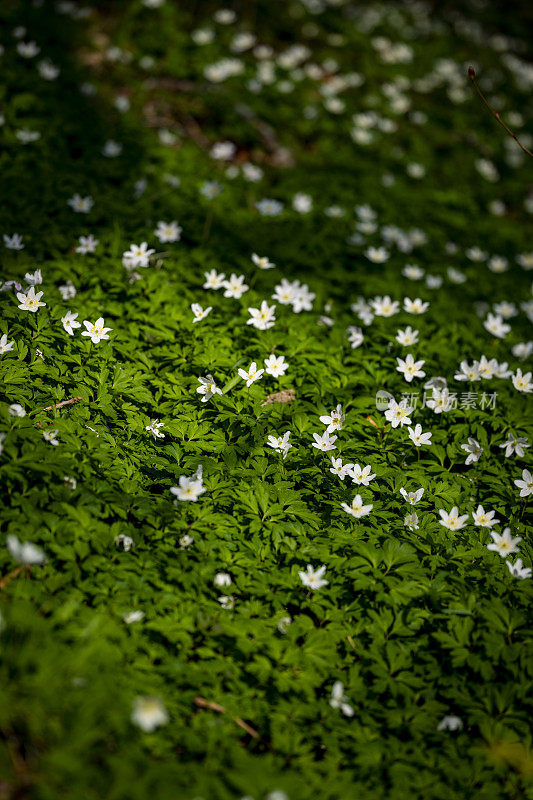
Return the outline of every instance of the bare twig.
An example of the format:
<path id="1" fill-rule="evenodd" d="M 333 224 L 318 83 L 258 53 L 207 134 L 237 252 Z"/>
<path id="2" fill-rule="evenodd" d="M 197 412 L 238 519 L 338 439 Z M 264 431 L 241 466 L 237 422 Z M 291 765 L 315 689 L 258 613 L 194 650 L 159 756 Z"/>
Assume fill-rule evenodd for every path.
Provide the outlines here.
<path id="1" fill-rule="evenodd" d="M 25 567 L 23 563 L 9 573 L 4 576 L 0 579 L 0 590 L 3 590 L 7 584 L 13 579 L 17 577 L 21 574 Z"/>
<path id="2" fill-rule="evenodd" d="M 73 404 L 78 402 L 82 400 L 82 397 L 78 396 L 66 400 L 59 402 L 61 403 L 54 404 L 43 409 L 45 411 L 57 409 L 67 405 Z"/>
<path id="3" fill-rule="evenodd" d="M 533 157 L 533 153 L 522 144 L 514 133 L 503 121 L 498 111 L 492 108 L 481 91 L 476 81 L 476 76 L 474 68 L 470 66 L 468 69 L 468 74 L 476 91 L 489 111 L 515 141 L 523 151 L 531 157 Z"/>
<path id="4" fill-rule="evenodd" d="M 209 709 L 221 713 L 226 713 L 226 708 L 212 701 L 207 700 L 202 697 L 198 696 L 194 698 L 195 703 L 200 707 Z M 243 720 L 239 717 L 232 717 L 233 721 L 247 732 L 251 736 L 256 739 L 261 739 L 260 734 Z"/>

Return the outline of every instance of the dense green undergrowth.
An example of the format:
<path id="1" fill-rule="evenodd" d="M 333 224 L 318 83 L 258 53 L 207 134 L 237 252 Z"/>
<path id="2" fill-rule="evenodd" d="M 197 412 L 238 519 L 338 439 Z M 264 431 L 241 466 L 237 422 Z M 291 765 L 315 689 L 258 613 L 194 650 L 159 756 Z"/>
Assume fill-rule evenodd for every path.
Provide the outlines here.
<path id="1" fill-rule="evenodd" d="M 0 798 L 42 800 L 224 800 L 531 798 L 531 529 L 528 525 L 531 364 L 531 159 L 493 118 L 467 77 L 471 63 L 486 98 L 528 148 L 532 70 L 520 23 L 491 3 L 435 8 L 424 3 L 255 2 L 223 7 L 209 2 L 24 3 L 7 0 L 0 8 L 0 136 L 1 334 L 0 475 L 3 499 L 0 554 Z M 412 408 L 407 425 L 395 423 L 392 398 Z M 284 357 L 250 385 L 241 375 L 273 361 Z M 248 288 L 227 288 L 233 273 Z M 409 377 L 408 353 L 421 362 Z M 220 389 L 204 402 L 206 382 Z"/>

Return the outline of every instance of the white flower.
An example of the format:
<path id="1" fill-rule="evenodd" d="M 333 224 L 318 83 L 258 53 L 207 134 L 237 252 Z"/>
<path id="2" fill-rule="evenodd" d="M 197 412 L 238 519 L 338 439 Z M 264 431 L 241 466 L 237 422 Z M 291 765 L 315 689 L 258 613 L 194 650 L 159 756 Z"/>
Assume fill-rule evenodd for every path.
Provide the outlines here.
<path id="1" fill-rule="evenodd" d="M 99 243 L 91 233 L 90 235 L 86 236 L 79 236 L 79 245 L 75 249 L 76 253 L 84 254 L 91 253 L 95 252 L 96 248 Z"/>
<path id="2" fill-rule="evenodd" d="M 200 384 L 196 391 L 203 395 L 201 402 L 205 403 L 214 395 L 222 395 L 222 390 L 216 386 L 214 379 L 212 375 L 209 374 L 205 377 L 199 377 L 198 380 Z"/>
<path id="3" fill-rule="evenodd" d="M 155 253 L 155 249 L 148 248 L 147 242 L 143 242 L 139 245 L 134 244 L 130 245 L 130 249 L 124 252 L 122 258 L 122 263 L 127 270 L 139 267 L 148 267 L 150 257 Z"/>
<path id="4" fill-rule="evenodd" d="M 159 221 L 157 224 L 157 228 L 154 233 L 161 243 L 180 241 L 182 229 L 176 221 L 169 222 Z"/>
<path id="5" fill-rule="evenodd" d="M 275 287 L 275 291 L 271 298 L 274 299 L 280 304 L 285 305 L 289 305 L 293 304 L 296 296 L 296 286 L 299 282 L 290 283 L 287 279 L 283 278 L 280 283 Z"/>
<path id="6" fill-rule="evenodd" d="M 280 437 L 276 437 L 271 435 L 268 436 L 267 444 L 275 450 L 282 453 L 284 460 L 292 446 L 289 442 L 290 435 L 290 431 L 286 431 L 284 435 Z"/>
<path id="7" fill-rule="evenodd" d="M 420 488 L 413 492 L 407 492 L 402 486 L 400 489 L 400 493 L 405 500 L 412 505 L 417 504 L 421 499 L 424 493 L 424 488 Z"/>
<path id="8" fill-rule="evenodd" d="M 269 306 L 267 302 L 263 299 L 260 309 L 249 307 L 248 311 L 251 316 L 247 321 L 247 324 L 253 326 L 259 330 L 265 330 L 274 326 L 275 320 L 275 311 L 276 305 Z"/>
<path id="9" fill-rule="evenodd" d="M 343 413 L 342 405 L 338 404 L 336 408 L 331 411 L 330 415 L 321 416 L 320 421 L 327 426 L 327 433 L 331 433 L 334 431 L 338 431 L 342 430 L 343 424 L 345 417 Z"/>
<path id="10" fill-rule="evenodd" d="M 7 334 L 3 334 L 0 338 L 0 354 L 3 354 L 12 350 L 15 344 L 15 341 L 8 342 Z"/>
<path id="11" fill-rule="evenodd" d="M 284 205 L 280 202 L 274 199 L 265 198 L 260 201 L 255 203 L 255 206 L 261 215 L 266 216 L 277 216 L 282 212 Z"/>
<path id="12" fill-rule="evenodd" d="M 98 343 L 103 339 L 109 339 L 108 332 L 113 329 L 104 326 L 104 318 L 98 318 L 94 324 L 87 320 L 84 320 L 84 324 L 87 330 L 82 332 L 81 336 L 90 336 L 92 343 Z"/>
<path id="13" fill-rule="evenodd" d="M 436 415 L 448 411 L 453 407 L 454 401 L 453 396 L 450 396 L 449 390 L 445 387 L 441 389 L 432 386 L 432 398 L 426 401 L 426 406 L 432 409 Z M 428 388 L 428 384 L 426 384 L 424 388 Z"/>
<path id="14" fill-rule="evenodd" d="M 258 267 L 263 270 L 271 269 L 275 267 L 274 263 L 270 261 L 268 257 L 259 257 L 256 253 L 252 253 L 251 257 L 254 264 Z"/>
<path id="15" fill-rule="evenodd" d="M 447 730 L 452 731 L 461 730 L 463 726 L 462 720 L 458 717 L 453 715 L 449 715 L 444 717 L 439 723 L 436 729 L 440 731 Z"/>
<path id="16" fill-rule="evenodd" d="M 509 431 L 508 438 L 504 443 L 499 445 L 500 448 L 506 448 L 504 454 L 507 459 L 514 453 L 520 457 L 524 457 L 524 449 L 530 447 L 529 441 L 527 437 L 516 437 L 511 433 Z"/>
<path id="17" fill-rule="evenodd" d="M 82 213 L 88 213 L 92 208 L 94 204 L 94 200 L 91 196 L 87 196 L 83 198 L 77 193 L 72 197 L 67 202 L 75 212 Z"/>
<path id="18" fill-rule="evenodd" d="M 266 359 L 264 359 L 265 368 L 265 372 L 270 375 L 275 377 L 279 377 L 284 375 L 289 366 L 283 355 L 277 356 L 272 354 Z"/>
<path id="19" fill-rule="evenodd" d="M 71 476 L 64 476 L 63 479 L 65 485 L 73 491 L 75 490 L 77 486 L 77 479 Z"/>
<path id="20" fill-rule="evenodd" d="M 25 417 L 26 413 L 25 409 L 19 404 L 11 404 L 8 408 L 8 412 L 11 416 L 20 417 Z"/>
<path id="21" fill-rule="evenodd" d="M 409 346 L 418 342 L 418 337 L 419 333 L 418 330 L 414 330 L 408 325 L 404 330 L 398 329 L 396 337 L 395 337 L 397 342 L 404 346 Z"/>
<path id="22" fill-rule="evenodd" d="M 189 501 L 196 502 L 201 494 L 203 494 L 206 490 L 203 485 L 201 469 L 199 469 L 196 474 L 191 478 L 184 476 L 180 476 L 179 481 L 179 486 L 170 487 L 170 492 L 176 496 L 177 500 L 182 501 Z"/>
<path id="23" fill-rule="evenodd" d="M 151 421 L 149 425 L 145 426 L 145 430 L 151 432 L 153 436 L 154 440 L 161 438 L 165 438 L 165 434 L 159 430 L 166 424 L 157 420 L 157 419 Z"/>
<path id="24" fill-rule="evenodd" d="M 388 260 L 390 254 L 385 248 L 381 247 L 378 248 L 374 247 L 368 247 L 366 251 L 365 250 L 365 255 L 372 263 L 381 264 Z"/>
<path id="25" fill-rule="evenodd" d="M 337 440 L 337 436 L 332 436 L 326 431 L 321 435 L 317 433 L 312 434 L 315 441 L 312 446 L 320 450 L 325 451 L 336 449 L 336 447 L 333 443 Z"/>
<path id="26" fill-rule="evenodd" d="M 345 716 L 350 717 L 354 716 L 354 710 L 351 705 L 347 702 L 347 698 L 344 692 L 344 687 L 341 681 L 336 681 L 333 686 L 330 702 L 331 707 L 335 709 L 340 709 Z"/>
<path id="27" fill-rule="evenodd" d="M 63 300 L 75 298 L 76 294 L 76 289 L 72 281 L 68 280 L 67 283 L 58 287 Z"/>
<path id="28" fill-rule="evenodd" d="M 226 587 L 232 585 L 232 580 L 231 576 L 227 573 L 223 572 L 218 572 L 220 573 L 215 574 L 213 581 L 215 587 L 220 588 Z"/>
<path id="29" fill-rule="evenodd" d="M 23 239 L 21 235 L 17 233 L 10 236 L 4 233 L 3 238 L 4 244 L 7 249 L 20 250 L 24 249 Z"/>
<path id="30" fill-rule="evenodd" d="M 465 462 L 465 466 L 470 464 L 478 461 L 480 457 L 483 452 L 483 449 L 477 441 L 471 437 L 468 437 L 468 443 L 460 445 L 462 449 L 469 454 Z"/>
<path id="31" fill-rule="evenodd" d="M 442 283 L 442 277 L 437 275 L 427 275 L 426 280 L 426 286 L 431 289 L 437 289 L 441 287 Z"/>
<path id="32" fill-rule="evenodd" d="M 130 109 L 131 105 L 129 98 L 125 95 L 117 95 L 114 99 L 113 104 L 121 113 L 125 113 Z"/>
<path id="33" fill-rule="evenodd" d="M 275 789 L 266 795 L 265 800 L 289 800 L 289 796 L 284 791 L 279 789 Z M 242 798 L 242 800 L 251 800 L 248 798 Z"/>
<path id="34" fill-rule="evenodd" d="M 56 437 L 59 432 L 57 429 L 47 431 L 43 431 L 43 436 L 44 440 L 55 446 L 59 445 L 59 442 Z"/>
<path id="35" fill-rule="evenodd" d="M 346 333 L 348 340 L 351 345 L 352 349 L 356 349 L 363 343 L 364 339 L 364 335 L 361 328 L 356 326 L 348 326 Z"/>
<path id="36" fill-rule="evenodd" d="M 357 518 L 369 515 L 373 507 L 374 504 L 364 505 L 361 497 L 359 494 L 356 494 L 352 501 L 353 502 L 349 505 L 345 503 L 341 503 L 341 508 L 349 514 Z"/>
<path id="37" fill-rule="evenodd" d="M 489 311 L 487 318 L 483 323 L 484 328 L 498 338 L 503 338 L 511 331 L 511 326 L 503 322 L 502 316 L 492 314 Z"/>
<path id="38" fill-rule="evenodd" d="M 467 381 L 471 382 L 480 380 L 479 363 L 476 361 L 474 361 L 471 367 L 466 360 L 463 360 L 460 365 L 460 371 L 454 375 L 455 380 L 463 381 Z"/>
<path id="39" fill-rule="evenodd" d="M 223 187 L 216 181 L 208 181 L 203 184 L 200 189 L 201 194 L 208 199 L 213 199 L 221 193 Z"/>
<path id="40" fill-rule="evenodd" d="M 523 375 L 521 369 L 517 367 L 516 374 L 512 376 L 512 381 L 515 388 L 519 391 L 526 393 L 530 393 L 533 389 L 533 384 L 531 381 L 531 377 L 532 373 L 530 372 Z"/>
<path id="41" fill-rule="evenodd" d="M 278 621 L 277 626 L 278 631 L 284 635 L 287 631 L 289 626 L 292 622 L 292 618 L 289 615 L 281 617 Z"/>
<path id="42" fill-rule="evenodd" d="M 476 512 L 472 512 L 472 517 L 475 525 L 481 527 L 487 527 L 489 528 L 498 523 L 499 519 L 494 517 L 496 512 L 493 510 L 485 511 L 482 505 L 478 505 Z"/>
<path id="43" fill-rule="evenodd" d="M 74 335 L 74 329 L 81 327 L 81 323 L 77 321 L 78 312 L 72 312 L 69 310 L 61 319 L 61 321 L 65 331 L 70 335 Z"/>
<path id="44" fill-rule="evenodd" d="M 507 271 L 509 264 L 508 259 L 502 256 L 493 255 L 489 260 L 487 265 L 490 270 L 495 273 L 502 273 Z M 504 209 L 505 214 L 505 206 Z"/>
<path id="45" fill-rule="evenodd" d="M 315 294 L 309 291 L 307 284 L 299 285 L 299 281 L 294 281 L 294 294 L 292 302 L 293 311 L 298 314 L 303 310 L 309 311 L 312 310 L 312 302 L 315 298 Z"/>
<path id="46" fill-rule="evenodd" d="M 452 283 L 464 283 L 466 280 L 466 275 L 462 272 L 454 267 L 448 267 L 447 271 L 448 277 Z"/>
<path id="47" fill-rule="evenodd" d="M 527 469 L 523 469 L 522 475 L 522 479 L 515 479 L 514 483 L 520 490 L 520 497 L 526 497 L 533 493 L 533 477 L 531 472 Z"/>
<path id="48" fill-rule="evenodd" d="M 187 548 L 193 543 L 194 539 L 191 535 L 187 534 L 185 534 L 185 535 L 179 538 L 178 542 L 181 549 L 185 549 Z"/>
<path id="49" fill-rule="evenodd" d="M 409 313 L 416 314 L 422 314 L 426 311 L 429 306 L 429 302 L 423 302 L 420 298 L 416 298 L 413 300 L 405 296 L 404 301 L 404 310 Z"/>
<path id="50" fill-rule="evenodd" d="M 116 157 L 120 155 L 122 151 L 122 145 L 113 140 L 107 140 L 104 145 L 102 149 L 102 154 L 106 157 L 111 158 Z"/>
<path id="51" fill-rule="evenodd" d="M 15 131 L 15 135 L 18 141 L 19 141 L 23 144 L 27 144 L 31 143 L 40 139 L 41 133 L 37 131 L 32 131 L 27 128 L 23 128 Z"/>
<path id="52" fill-rule="evenodd" d="M 301 192 L 297 192 L 294 196 L 292 200 L 292 205 L 293 209 L 299 213 L 308 213 L 312 210 L 313 204 L 313 200 L 311 196 Z"/>
<path id="53" fill-rule="evenodd" d="M 330 583 L 323 577 L 326 571 L 326 566 L 323 565 L 316 569 L 308 563 L 307 568 L 307 572 L 301 571 L 298 573 L 303 585 L 312 590 L 317 590 L 322 588 Z"/>
<path id="54" fill-rule="evenodd" d="M 36 269 L 34 273 L 29 272 L 25 273 L 25 280 L 30 286 L 34 286 L 42 284 L 42 274 L 40 269 Z"/>
<path id="55" fill-rule="evenodd" d="M 194 315 L 192 322 L 196 323 L 202 320 L 209 314 L 213 307 L 208 307 L 205 309 L 202 308 L 202 306 L 196 303 L 191 304 L 191 309 Z"/>
<path id="56" fill-rule="evenodd" d="M 418 516 L 415 511 L 413 513 L 406 515 L 404 521 L 404 525 L 409 528 L 409 530 L 419 530 L 419 521 Z"/>
<path id="57" fill-rule="evenodd" d="M 431 446 L 431 441 L 432 433 L 430 432 L 423 433 L 421 424 L 416 424 L 414 429 L 410 427 L 408 428 L 409 432 L 409 437 L 414 444 L 418 447 L 426 445 Z"/>
<path id="58" fill-rule="evenodd" d="M 225 610 L 233 610 L 235 603 L 235 599 L 233 595 L 228 596 L 224 595 L 218 598 L 218 601 Z"/>
<path id="59" fill-rule="evenodd" d="M 390 399 L 388 408 L 385 412 L 385 419 L 390 422 L 392 427 L 395 428 L 399 425 L 403 427 L 405 424 L 410 425 L 412 421 L 409 415 L 415 409 L 409 406 L 407 399 L 402 400 L 398 405 L 394 399 Z"/>
<path id="60" fill-rule="evenodd" d="M 39 53 L 41 48 L 37 45 L 35 41 L 24 42 L 20 41 L 22 42 L 18 42 L 16 47 L 17 51 L 22 57 L 27 58 L 31 58 L 35 56 Z"/>
<path id="61" fill-rule="evenodd" d="M 411 280 L 419 280 L 425 275 L 425 271 L 417 265 L 413 264 L 406 264 L 402 270 L 403 275 Z"/>
<path id="62" fill-rule="evenodd" d="M 217 142 L 211 147 L 210 154 L 215 160 L 228 161 L 232 159 L 236 152 L 236 148 L 235 144 L 229 141 L 225 141 L 221 142 Z"/>
<path id="63" fill-rule="evenodd" d="M 262 169 L 256 165 L 252 164 L 248 162 L 244 162 L 241 167 L 243 176 L 244 179 L 250 182 L 259 182 L 262 178 L 264 174 Z"/>
<path id="64" fill-rule="evenodd" d="M 263 368 L 258 370 L 256 362 L 252 362 L 248 370 L 248 371 L 239 368 L 238 373 L 241 378 L 246 381 L 246 385 L 247 387 L 251 386 L 254 382 L 260 380 L 264 372 Z"/>
<path id="65" fill-rule="evenodd" d="M 439 510 L 439 514 L 441 519 L 438 523 L 451 530 L 459 530 L 465 527 L 468 514 L 459 516 L 459 511 L 457 506 L 454 506 L 449 513 L 448 513 L 441 509 Z"/>
<path id="66" fill-rule="evenodd" d="M 508 378 L 512 376 L 512 371 L 508 369 L 508 362 L 503 362 L 499 363 L 493 358 L 494 368 L 493 373 L 495 377 L 501 378 L 503 379 Z"/>
<path id="67" fill-rule="evenodd" d="M 332 457 L 332 466 L 330 469 L 330 473 L 337 475 L 342 482 L 346 476 L 351 474 L 352 469 L 354 465 L 350 464 L 343 465 L 342 459 L 338 458 Z"/>
<path id="68" fill-rule="evenodd" d="M 370 304 L 376 316 L 390 317 L 399 311 L 399 301 L 392 301 L 389 295 L 383 296 L 385 297 L 378 296 L 371 300 Z"/>
<path id="69" fill-rule="evenodd" d="M 30 542 L 21 542 L 15 534 L 8 534 L 6 538 L 7 547 L 9 552 L 14 559 L 25 565 L 43 564 L 46 559 L 44 552 L 37 546 Z"/>
<path id="70" fill-rule="evenodd" d="M 152 732 L 158 727 L 167 723 L 169 719 L 168 714 L 161 700 L 156 697 L 137 697 L 134 701 L 131 717 L 131 721 L 145 732 Z"/>
<path id="71" fill-rule="evenodd" d="M 17 292 L 17 298 L 20 304 L 18 308 L 22 310 L 26 310 L 32 312 L 36 312 L 39 307 L 46 306 L 46 303 L 40 300 L 40 299 L 44 292 L 35 293 L 35 289 L 32 285 L 25 294 L 21 292 Z"/>
<path id="72" fill-rule="evenodd" d="M 517 316 L 518 312 L 514 303 L 506 301 L 502 301 L 494 304 L 494 310 L 497 315 L 499 315 L 504 319 L 509 319 Z"/>
<path id="73" fill-rule="evenodd" d="M 409 352 L 404 360 L 400 358 L 397 358 L 398 365 L 396 369 L 403 374 L 406 381 L 410 383 L 414 377 L 423 377 L 427 374 L 421 369 L 426 360 L 414 361 L 413 355 Z"/>
<path id="74" fill-rule="evenodd" d="M 133 610 L 128 612 L 123 615 L 123 621 L 128 624 L 132 624 L 141 621 L 145 617 L 145 613 L 141 610 Z"/>
<path id="75" fill-rule="evenodd" d="M 526 579 L 531 577 L 532 573 L 532 569 L 523 567 L 522 561 L 519 557 L 513 565 L 510 561 L 504 562 L 507 564 L 510 574 L 514 577 L 521 579 Z"/>
<path id="76" fill-rule="evenodd" d="M 367 465 L 362 469 L 359 464 L 354 464 L 351 473 L 354 484 L 368 486 L 371 480 L 377 476 L 371 472 L 372 467 L 369 465 Z"/>
<path id="77" fill-rule="evenodd" d="M 225 284 L 225 273 L 218 273 L 214 268 L 210 271 L 204 273 L 206 280 L 202 287 L 205 289 L 217 289 L 222 288 Z"/>
<path id="78" fill-rule="evenodd" d="M 121 533 L 115 538 L 114 542 L 115 546 L 120 547 L 126 552 L 130 551 L 134 543 L 133 539 L 129 536 Z"/>
<path id="79" fill-rule="evenodd" d="M 497 552 L 502 558 L 506 558 L 509 555 L 519 552 L 518 543 L 522 541 L 521 537 L 512 537 L 510 528 L 508 527 L 504 529 L 503 534 L 499 535 L 498 533 L 491 531 L 490 532 L 493 542 L 487 545 L 487 549 Z"/>
<path id="80" fill-rule="evenodd" d="M 533 269 L 533 252 L 529 252 L 527 253 L 523 253 L 519 254 L 516 258 L 517 263 L 525 270 L 529 270 Z"/>
<path id="81" fill-rule="evenodd" d="M 224 293 L 224 297 L 230 297 L 238 299 L 250 288 L 244 283 L 244 275 L 237 276 L 236 274 L 232 273 L 229 280 L 224 281 L 223 285 L 225 289 Z"/>

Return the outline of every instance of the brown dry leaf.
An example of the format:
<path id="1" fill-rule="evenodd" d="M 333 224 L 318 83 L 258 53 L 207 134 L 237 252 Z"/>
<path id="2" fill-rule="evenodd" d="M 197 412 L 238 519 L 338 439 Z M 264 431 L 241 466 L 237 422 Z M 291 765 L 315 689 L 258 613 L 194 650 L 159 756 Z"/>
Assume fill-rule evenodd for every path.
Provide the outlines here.
<path id="1" fill-rule="evenodd" d="M 295 391 L 292 389 L 285 389 L 275 393 L 268 395 L 264 402 L 260 405 L 264 406 L 268 404 L 272 404 L 277 402 L 284 403 L 290 402 L 296 399 Z"/>

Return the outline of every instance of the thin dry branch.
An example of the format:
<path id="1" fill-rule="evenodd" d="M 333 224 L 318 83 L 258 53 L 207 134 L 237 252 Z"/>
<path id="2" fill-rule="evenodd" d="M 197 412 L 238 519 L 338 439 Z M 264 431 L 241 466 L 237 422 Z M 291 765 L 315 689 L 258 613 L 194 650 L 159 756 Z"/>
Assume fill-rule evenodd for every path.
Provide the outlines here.
<path id="1" fill-rule="evenodd" d="M 82 397 L 78 396 L 66 400 L 59 402 L 61 403 L 54 404 L 43 409 L 45 411 L 57 409 L 67 405 L 73 404 L 78 402 L 82 400 Z"/>
<path id="2" fill-rule="evenodd" d="M 222 706 L 212 701 L 207 700 L 202 697 L 198 696 L 194 698 L 195 703 L 200 707 L 209 709 L 221 713 L 227 713 L 227 710 Z M 233 721 L 247 732 L 252 737 L 256 739 L 261 739 L 260 734 L 240 717 L 232 717 Z"/>
<path id="3" fill-rule="evenodd" d="M 489 111 L 515 141 L 523 151 L 531 157 L 533 157 L 533 153 L 521 143 L 516 135 L 503 121 L 498 111 L 492 108 L 481 91 L 476 81 L 476 76 L 474 68 L 470 66 L 468 69 L 468 74 L 476 91 Z"/>
<path id="4" fill-rule="evenodd" d="M 24 564 L 20 565 L 9 573 L 4 576 L 0 580 L 0 590 L 3 590 L 7 584 L 13 579 L 19 576 L 25 568 Z M 29 568 L 26 567 L 26 573 L 29 574 Z"/>

